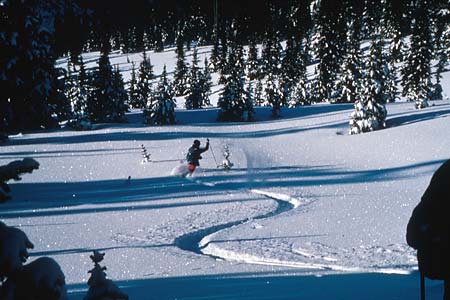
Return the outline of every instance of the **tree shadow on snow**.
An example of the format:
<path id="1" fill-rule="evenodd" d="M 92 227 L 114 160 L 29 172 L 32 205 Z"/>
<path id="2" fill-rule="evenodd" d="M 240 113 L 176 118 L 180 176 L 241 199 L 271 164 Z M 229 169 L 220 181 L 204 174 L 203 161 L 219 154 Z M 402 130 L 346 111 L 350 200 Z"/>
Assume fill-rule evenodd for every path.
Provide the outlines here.
<path id="1" fill-rule="evenodd" d="M 387 127 L 394 127 L 403 125 L 407 125 L 416 123 L 433 119 L 450 116 L 450 109 L 438 110 L 433 110 L 434 107 L 430 107 L 422 110 L 415 110 L 414 112 L 406 114 L 402 114 L 397 116 L 389 117 L 386 122 Z"/>
<path id="2" fill-rule="evenodd" d="M 399 275 L 372 273 L 351 274 L 347 273 L 322 276 L 319 270 L 315 276 L 314 271 L 308 270 L 309 275 L 302 275 L 300 271 L 295 271 L 289 269 L 271 272 L 224 274 L 165 278 L 143 279 L 124 281 L 116 281 L 116 284 L 128 294 L 130 299 L 162 300 L 169 299 L 187 300 L 214 299 L 231 300 L 252 299 L 277 300 L 281 299 L 286 300 L 291 299 L 300 300 L 337 299 L 348 300 L 403 300 L 419 299 L 420 291 L 418 272 L 408 275 Z M 442 283 L 438 281 L 427 281 L 427 299 L 442 299 Z M 68 285 L 70 299 L 82 299 L 85 294 L 86 284 Z"/>
<path id="3" fill-rule="evenodd" d="M 245 192 L 253 188 L 265 189 L 269 188 L 334 185 L 392 181 L 419 175 L 424 172 L 428 172 L 429 167 L 442 164 L 444 160 L 436 160 L 406 166 L 368 170 L 343 170 L 339 168 L 330 166 L 293 166 L 243 169 L 227 172 L 206 172 L 200 176 L 195 178 L 198 182 L 179 177 L 165 177 L 127 180 L 123 179 L 80 182 L 26 183 L 15 182 L 10 184 L 13 199 L 1 205 L 0 218 L 13 218 L 17 217 L 61 215 L 80 213 L 91 213 L 111 211 L 157 209 L 226 203 L 238 201 L 238 199 L 228 200 L 227 191 L 241 191 Z M 58 209 L 35 211 L 41 208 L 56 208 Z M 85 204 L 92 204 L 95 206 L 77 207 Z M 214 196 L 216 200 L 205 203 Z M 249 198 L 240 201 L 253 201 Z M 260 198 L 256 194 L 254 200 Z"/>

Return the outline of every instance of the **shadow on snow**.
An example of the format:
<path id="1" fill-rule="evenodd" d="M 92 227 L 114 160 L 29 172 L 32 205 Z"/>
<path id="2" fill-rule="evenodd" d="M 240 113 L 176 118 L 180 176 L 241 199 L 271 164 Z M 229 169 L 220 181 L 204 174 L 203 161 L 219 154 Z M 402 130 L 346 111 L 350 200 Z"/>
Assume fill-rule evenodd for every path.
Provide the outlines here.
<path id="1" fill-rule="evenodd" d="M 156 299 L 160 300 L 171 299 L 185 300 L 216 299 L 229 300 L 252 299 L 269 300 L 282 299 L 286 300 L 291 299 L 311 300 L 324 299 L 343 299 L 386 300 L 419 299 L 420 292 L 419 281 L 419 274 L 415 273 L 408 275 L 396 275 L 372 273 L 350 274 L 339 274 L 319 276 L 309 275 L 302 275 L 300 271 L 286 270 L 255 273 L 241 273 L 195 276 L 130 280 L 131 281 L 115 281 L 129 295 L 130 299 Z M 427 281 L 427 299 L 440 299 L 442 294 L 442 283 L 438 281 Z M 87 284 L 68 285 L 70 298 L 75 300 L 82 299 L 86 292 Z M 308 270 L 309 274 L 316 273 L 312 270 Z"/>

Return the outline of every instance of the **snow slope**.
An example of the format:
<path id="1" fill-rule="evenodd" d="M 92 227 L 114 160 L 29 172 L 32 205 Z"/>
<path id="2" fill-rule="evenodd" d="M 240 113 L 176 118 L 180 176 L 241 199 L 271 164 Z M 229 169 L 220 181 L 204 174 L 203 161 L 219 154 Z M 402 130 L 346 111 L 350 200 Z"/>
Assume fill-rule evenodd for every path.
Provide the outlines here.
<path id="1" fill-rule="evenodd" d="M 22 182 L 12 183 L 13 200 L 1 206 L 0 220 L 25 231 L 36 246 L 31 257 L 51 256 L 59 262 L 66 275 L 71 299 L 83 299 L 91 263 L 88 256 L 93 249 L 104 250 L 108 275 L 130 294 L 132 299 L 357 299 L 418 299 L 418 278 L 414 253 L 405 243 L 405 227 L 411 212 L 427 185 L 432 174 L 449 155 L 450 143 L 447 133 L 450 105 L 449 101 L 437 101 L 433 107 L 417 112 L 410 103 L 389 104 L 388 129 L 356 136 L 346 134 L 351 105 L 318 105 L 283 111 L 284 118 L 244 124 L 208 123 L 216 111 L 212 109 L 197 112 L 197 122 L 187 123 L 193 112 L 179 111 L 180 125 L 166 127 L 146 127 L 138 123 L 139 112 L 130 113 L 130 124 L 102 125 L 90 132 L 63 131 L 25 134 L 12 137 L 10 143 L 1 147 L 0 163 L 4 164 L 18 158 L 33 157 L 42 165 L 40 169 L 24 177 Z M 216 158 L 221 157 L 221 146 L 226 143 L 230 145 L 235 166 L 230 172 L 218 170 L 210 151 L 205 153 L 201 170 L 191 179 L 170 176 L 171 170 L 176 167 L 194 138 L 210 138 Z M 430 281 L 427 286 L 432 299 L 439 299 L 442 288 L 439 282 Z M 153 162 L 141 164 L 140 144 L 145 145 Z M 256 112 L 262 120 L 271 113 L 263 108 Z"/>

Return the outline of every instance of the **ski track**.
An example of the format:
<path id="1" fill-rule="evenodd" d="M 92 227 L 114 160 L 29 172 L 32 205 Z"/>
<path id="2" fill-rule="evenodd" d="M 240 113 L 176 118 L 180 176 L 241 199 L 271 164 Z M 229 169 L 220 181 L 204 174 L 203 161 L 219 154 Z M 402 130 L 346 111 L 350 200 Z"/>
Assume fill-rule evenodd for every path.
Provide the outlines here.
<path id="1" fill-rule="evenodd" d="M 277 202 L 277 209 L 271 212 L 255 217 L 242 220 L 229 222 L 187 233 L 176 238 L 174 242 L 176 246 L 182 250 L 208 256 L 215 259 L 227 261 L 233 261 L 250 264 L 261 265 L 285 267 L 304 269 L 324 270 L 344 272 L 373 272 L 377 273 L 407 275 L 410 271 L 402 269 L 378 267 L 356 267 L 333 264 L 338 260 L 330 257 L 323 257 L 324 260 L 330 262 L 330 264 L 322 263 L 292 261 L 273 258 L 263 258 L 255 255 L 245 254 L 221 248 L 214 245 L 213 237 L 222 230 L 241 225 L 252 220 L 259 220 L 269 218 L 297 208 L 302 205 L 302 201 L 286 194 L 272 192 L 256 189 L 248 190 L 252 193 L 264 196 Z M 193 178 L 186 177 L 186 179 L 197 184 L 210 187 L 214 187 L 215 183 L 209 183 Z M 300 249 L 296 250 L 292 249 L 293 253 L 309 257 L 313 257 L 313 253 L 304 252 Z"/>

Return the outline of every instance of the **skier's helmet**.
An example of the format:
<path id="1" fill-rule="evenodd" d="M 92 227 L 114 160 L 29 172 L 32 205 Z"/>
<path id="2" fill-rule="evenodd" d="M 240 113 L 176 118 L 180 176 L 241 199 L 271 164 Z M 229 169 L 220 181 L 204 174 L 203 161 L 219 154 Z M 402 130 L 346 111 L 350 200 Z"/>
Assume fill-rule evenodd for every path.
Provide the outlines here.
<path id="1" fill-rule="evenodd" d="M 197 147 L 201 146 L 200 145 L 200 141 L 198 140 L 194 140 L 193 145 Z"/>

